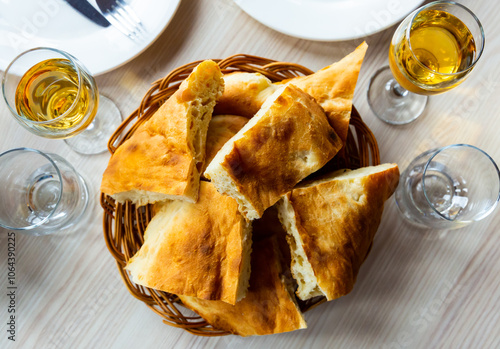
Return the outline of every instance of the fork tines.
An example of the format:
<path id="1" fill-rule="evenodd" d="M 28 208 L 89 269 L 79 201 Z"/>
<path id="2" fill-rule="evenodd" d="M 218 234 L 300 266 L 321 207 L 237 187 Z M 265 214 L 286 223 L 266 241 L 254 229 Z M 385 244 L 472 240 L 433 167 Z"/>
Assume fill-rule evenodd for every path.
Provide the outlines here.
<path id="1" fill-rule="evenodd" d="M 139 17 L 135 13 L 131 8 L 125 1 L 121 0 L 117 0 L 115 4 L 107 11 L 103 11 L 103 13 L 110 23 L 127 36 L 131 39 L 135 41 L 142 41 L 144 38 L 147 32 Z"/>

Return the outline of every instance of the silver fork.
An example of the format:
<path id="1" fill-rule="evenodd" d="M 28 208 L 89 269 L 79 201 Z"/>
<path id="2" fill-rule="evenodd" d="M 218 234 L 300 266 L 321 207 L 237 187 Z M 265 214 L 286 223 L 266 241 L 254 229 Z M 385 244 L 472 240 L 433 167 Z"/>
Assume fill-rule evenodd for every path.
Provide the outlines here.
<path id="1" fill-rule="evenodd" d="M 97 5 L 107 20 L 115 27 L 132 40 L 139 42 L 143 40 L 147 32 L 139 17 L 135 13 L 129 5 L 123 0 L 96 0 Z"/>

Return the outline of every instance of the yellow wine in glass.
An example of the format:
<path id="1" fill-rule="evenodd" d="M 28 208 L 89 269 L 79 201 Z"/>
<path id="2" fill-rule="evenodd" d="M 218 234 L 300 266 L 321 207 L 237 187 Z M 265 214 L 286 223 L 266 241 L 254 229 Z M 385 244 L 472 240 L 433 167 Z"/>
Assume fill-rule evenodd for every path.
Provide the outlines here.
<path id="1" fill-rule="evenodd" d="M 414 120 L 424 111 L 427 101 L 427 96 L 442 93 L 461 84 L 472 70 L 482 53 L 484 46 L 484 33 L 480 22 L 472 12 L 460 4 L 448 1 L 437 1 L 428 4 L 418 9 L 408 16 L 400 25 L 394 34 L 389 49 L 389 67 L 382 68 L 372 78 L 368 92 L 368 100 L 373 111 L 382 120 L 392 124 L 404 124 Z"/>
<path id="2" fill-rule="evenodd" d="M 49 129 L 60 130 L 72 129 L 79 124 L 75 132 L 86 128 L 92 120 L 97 109 L 93 107 L 95 96 L 92 92 L 91 82 L 84 79 L 81 89 L 79 87 L 78 74 L 68 59 L 49 59 L 33 65 L 22 77 L 15 92 L 15 102 L 17 113 L 32 121 L 39 123 Z M 63 137 L 70 137 L 73 132 L 68 133 L 64 132 Z M 59 134 L 49 132 L 48 136 L 56 136 Z M 86 114 L 90 108 L 90 116 Z"/>
<path id="3" fill-rule="evenodd" d="M 121 123 L 121 115 L 115 104 L 110 100 L 99 95 L 98 89 L 94 79 L 88 71 L 75 57 L 59 49 L 41 47 L 29 50 L 19 54 L 9 65 L 2 76 L 2 88 L 3 96 L 12 114 L 20 124 L 34 134 L 47 138 L 62 139 L 74 150 L 83 154 L 96 154 L 106 151 L 108 139 Z"/>
<path id="4" fill-rule="evenodd" d="M 474 60 L 476 52 L 476 46 L 474 38 L 467 26 L 459 19 L 453 15 L 440 10 L 425 10 L 420 12 L 413 22 L 410 34 L 410 40 L 403 39 L 395 43 L 391 43 L 389 58 L 390 67 L 399 84 L 409 91 L 426 95 L 441 93 L 456 86 L 463 81 L 463 76 Z"/>

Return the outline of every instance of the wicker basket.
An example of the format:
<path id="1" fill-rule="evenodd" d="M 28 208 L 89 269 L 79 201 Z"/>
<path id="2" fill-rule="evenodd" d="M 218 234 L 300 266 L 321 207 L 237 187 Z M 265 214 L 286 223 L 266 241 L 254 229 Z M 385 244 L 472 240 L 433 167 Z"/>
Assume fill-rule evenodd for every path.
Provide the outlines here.
<path id="1" fill-rule="evenodd" d="M 143 302 L 155 312 L 161 316 L 166 324 L 183 329 L 193 334 L 205 336 L 217 336 L 230 334 L 216 329 L 207 324 L 201 317 L 188 317 L 183 314 L 183 308 L 177 296 L 168 293 L 134 284 L 130 279 L 128 273 L 123 269 L 129 259 L 137 252 L 144 242 L 143 235 L 152 216 L 151 206 L 136 207 L 130 203 L 121 204 L 115 203 L 113 199 L 105 194 L 101 194 L 101 205 L 104 210 L 103 225 L 105 241 L 112 256 L 116 259 L 118 270 L 126 286 L 132 295 Z M 108 144 L 109 151 L 113 154 L 117 147 L 132 135 L 139 125 L 151 117 L 163 102 L 176 91 L 180 84 L 201 61 L 187 64 L 172 71 L 165 77 L 155 82 L 144 97 L 138 109 L 133 112 L 120 126 L 111 137 Z M 328 164 L 328 170 L 342 168 L 349 168 L 353 169 L 370 165 L 376 165 L 380 163 L 379 152 L 376 140 L 369 128 L 364 124 L 357 111 L 353 106 L 346 148 Z M 216 60 L 224 74 L 237 71 L 252 72 L 259 72 L 275 82 L 301 75 L 310 75 L 312 71 L 298 64 L 275 61 L 259 57 L 246 55 L 235 55 L 222 60 Z M 306 311 L 324 302 L 325 297 L 317 297 L 305 302 L 298 302 L 302 311 Z"/>

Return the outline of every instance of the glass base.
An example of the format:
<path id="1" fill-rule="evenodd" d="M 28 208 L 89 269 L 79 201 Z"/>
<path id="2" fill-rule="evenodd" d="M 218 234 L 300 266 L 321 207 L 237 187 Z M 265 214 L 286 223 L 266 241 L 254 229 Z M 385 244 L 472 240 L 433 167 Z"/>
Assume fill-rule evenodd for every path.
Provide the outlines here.
<path id="1" fill-rule="evenodd" d="M 389 67 L 387 66 L 378 70 L 371 78 L 367 93 L 368 102 L 372 111 L 380 120 L 393 125 L 401 125 L 409 123 L 418 118 L 423 112 L 426 106 L 428 100 L 428 96 L 415 94 L 403 89 L 394 78 Z"/>
<path id="2" fill-rule="evenodd" d="M 91 197 L 88 185 L 85 179 L 80 174 L 75 174 L 73 179 L 75 191 L 70 193 L 64 193 L 59 204 L 62 208 L 62 210 L 58 211 L 44 223 L 32 229 L 26 230 L 20 230 L 21 233 L 33 236 L 40 236 L 56 234 L 64 235 L 76 232 L 75 228 L 84 221 L 88 221 L 89 209 L 89 200 Z M 64 208 L 70 209 L 65 212 Z"/>
<path id="3" fill-rule="evenodd" d="M 421 154 L 412 161 L 402 173 L 399 184 L 396 189 L 394 197 L 399 211 L 404 218 L 413 225 L 418 227 L 438 230 L 445 229 L 449 230 L 463 227 L 468 221 L 461 221 L 458 216 L 468 203 L 468 189 L 463 179 L 459 176 L 452 175 L 446 164 L 429 160 L 439 149 L 431 149 Z"/>
<path id="4" fill-rule="evenodd" d="M 113 101 L 106 97 L 100 95 L 98 110 L 95 118 L 88 128 L 76 136 L 65 139 L 65 142 L 75 151 L 81 154 L 90 155 L 102 153 L 106 151 L 109 138 L 122 122 L 121 113 Z"/>

